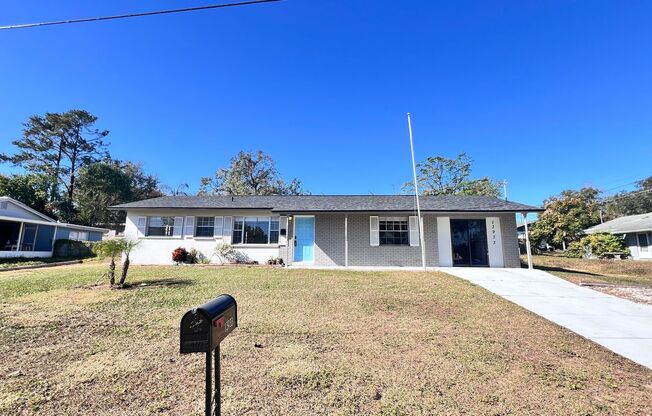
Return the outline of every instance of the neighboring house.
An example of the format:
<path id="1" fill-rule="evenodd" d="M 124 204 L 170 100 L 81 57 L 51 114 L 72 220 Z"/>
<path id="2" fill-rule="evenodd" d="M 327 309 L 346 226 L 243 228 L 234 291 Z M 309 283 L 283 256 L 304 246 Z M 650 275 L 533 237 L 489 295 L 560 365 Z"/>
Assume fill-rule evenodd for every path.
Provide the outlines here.
<path id="1" fill-rule="evenodd" d="M 652 259 L 652 213 L 621 217 L 592 227 L 585 230 L 586 234 L 605 233 L 609 233 L 624 236 L 625 244 L 629 247 L 632 259 L 637 259 L 648 260 Z"/>
<path id="2" fill-rule="evenodd" d="M 526 239 L 525 224 L 522 224 L 516 227 L 517 233 L 517 237 L 518 237 L 521 254 L 526 254 Z M 538 250 L 545 251 L 551 251 L 555 248 L 549 244 L 545 238 L 543 238 L 536 247 Z M 528 227 L 530 231 L 533 224 L 537 221 L 536 219 L 532 221 L 528 221 Z"/>
<path id="3" fill-rule="evenodd" d="M 118 205 L 110 209 L 127 211 L 125 237 L 141 239 L 141 243 L 133 252 L 131 259 L 135 264 L 171 264 L 171 252 L 178 247 L 195 248 L 214 262 L 220 261 L 212 255 L 216 246 L 222 243 L 231 244 L 241 256 L 262 263 L 273 257 L 281 257 L 287 265 L 331 267 L 335 266 L 354 267 L 422 266 L 422 261 L 415 200 L 413 196 L 169 196 Z M 520 267 L 515 213 L 542 212 L 539 208 L 489 197 L 475 196 L 430 196 L 420 198 L 424 232 L 426 266 L 467 266 Z"/>
<path id="4" fill-rule="evenodd" d="M 0 200 L 0 258 L 15 257 L 51 257 L 55 240 L 66 239 L 85 241 L 99 241 L 106 230 L 99 228 L 57 222 L 53 219 L 9 197 L 3 196 Z"/>

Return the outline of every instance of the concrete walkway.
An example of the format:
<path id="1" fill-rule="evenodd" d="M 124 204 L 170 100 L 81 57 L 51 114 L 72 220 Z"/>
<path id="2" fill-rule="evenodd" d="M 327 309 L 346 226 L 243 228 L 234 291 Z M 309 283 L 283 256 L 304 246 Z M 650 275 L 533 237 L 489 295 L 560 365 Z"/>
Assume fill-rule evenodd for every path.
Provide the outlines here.
<path id="1" fill-rule="evenodd" d="M 540 270 L 514 269 L 462 268 L 439 268 L 438 270 L 467 280 L 601 345 L 633 361 L 652 369 L 652 306 L 637 303 L 579 286 Z"/>

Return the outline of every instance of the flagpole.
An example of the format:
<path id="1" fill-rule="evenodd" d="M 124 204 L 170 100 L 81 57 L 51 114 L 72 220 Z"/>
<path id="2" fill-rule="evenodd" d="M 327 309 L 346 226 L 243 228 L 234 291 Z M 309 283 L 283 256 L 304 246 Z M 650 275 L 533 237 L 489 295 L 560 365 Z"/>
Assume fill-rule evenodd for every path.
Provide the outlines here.
<path id="1" fill-rule="evenodd" d="M 410 114 L 408 111 L 407 115 L 410 143 L 412 161 L 413 173 L 414 186 L 416 199 L 417 213 L 418 226 L 419 230 L 419 235 L 421 248 L 422 266 L 425 271 L 426 269 L 425 250 L 423 230 L 423 226 L 420 208 L 419 194 L 415 160 L 414 151 L 412 130 Z"/>

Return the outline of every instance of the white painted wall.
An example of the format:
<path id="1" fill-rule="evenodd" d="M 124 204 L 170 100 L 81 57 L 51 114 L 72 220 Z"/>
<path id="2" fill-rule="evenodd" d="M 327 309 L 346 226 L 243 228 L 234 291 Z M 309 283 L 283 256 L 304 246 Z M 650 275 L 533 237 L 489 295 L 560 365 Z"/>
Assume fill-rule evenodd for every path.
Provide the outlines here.
<path id="1" fill-rule="evenodd" d="M 0 201 L 0 216 L 4 216 L 17 218 L 22 219 L 28 219 L 42 221 L 46 221 L 46 219 L 29 211 L 24 208 L 9 201 Z M 3 208 L 5 205 L 6 202 L 6 208 Z"/>
<path id="2" fill-rule="evenodd" d="M 488 251 L 489 263 L 490 267 L 504 267 L 503 244 L 500 220 L 500 217 L 487 217 L 486 220 L 487 235 Z"/>
<path id="3" fill-rule="evenodd" d="M 450 267 L 453 265 L 452 252 L 452 245 L 450 225 L 450 217 L 439 216 L 437 219 L 437 237 L 439 253 L 439 267 Z"/>
<path id="4" fill-rule="evenodd" d="M 188 251 L 194 248 L 210 259 L 212 263 L 220 263 L 219 257 L 213 255 L 216 246 L 224 242 L 229 242 L 230 238 L 208 237 L 196 237 L 184 235 L 177 237 L 147 237 L 139 236 L 137 226 L 138 217 L 145 216 L 168 216 L 181 217 L 192 216 L 273 216 L 272 211 L 232 210 L 181 210 L 131 210 L 127 212 L 125 231 L 125 238 L 141 240 L 139 244 L 132 252 L 130 258 L 133 264 L 174 264 L 172 257 L 172 251 L 179 247 L 183 247 Z M 253 260 L 264 263 L 272 257 L 279 257 L 279 244 L 271 245 L 233 245 L 235 250 Z"/>

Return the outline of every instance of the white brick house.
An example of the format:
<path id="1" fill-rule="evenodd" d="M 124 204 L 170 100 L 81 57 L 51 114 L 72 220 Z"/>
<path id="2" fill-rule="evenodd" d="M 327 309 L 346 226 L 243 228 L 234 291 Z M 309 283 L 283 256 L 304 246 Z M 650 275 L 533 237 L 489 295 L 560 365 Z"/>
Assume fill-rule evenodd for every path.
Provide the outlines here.
<path id="1" fill-rule="evenodd" d="M 211 254 L 219 243 L 231 244 L 242 257 L 263 263 L 272 257 L 281 257 L 287 265 L 330 267 L 421 267 L 422 263 L 418 220 L 413 196 L 345 196 L 177 196 L 163 197 L 114 206 L 110 209 L 127 211 L 125 236 L 143 240 L 131 256 L 134 264 L 172 264 L 171 252 L 177 247 L 194 248 L 216 263 L 220 260 Z M 515 217 L 517 213 L 540 212 L 539 208 L 489 197 L 471 196 L 431 196 L 421 198 L 426 266 L 520 267 Z"/>

